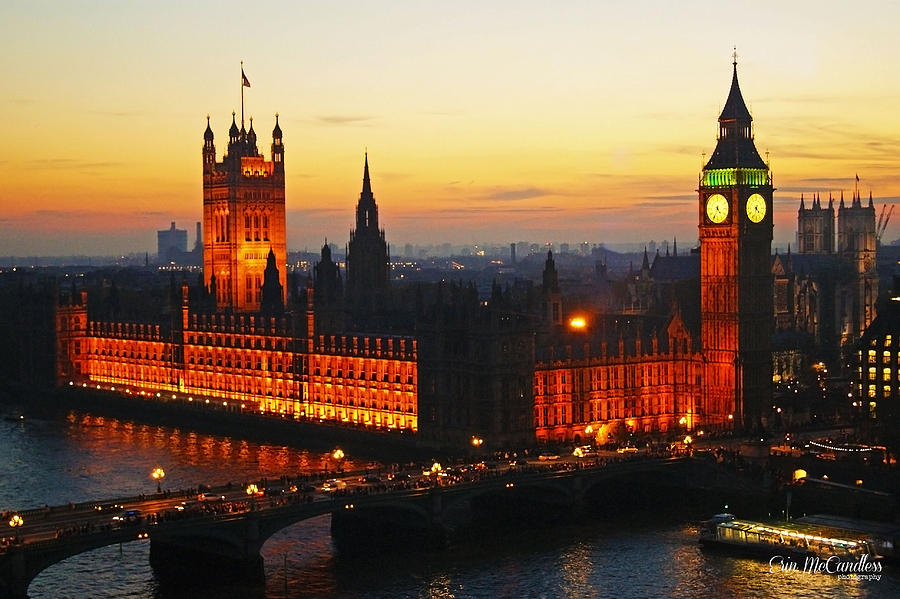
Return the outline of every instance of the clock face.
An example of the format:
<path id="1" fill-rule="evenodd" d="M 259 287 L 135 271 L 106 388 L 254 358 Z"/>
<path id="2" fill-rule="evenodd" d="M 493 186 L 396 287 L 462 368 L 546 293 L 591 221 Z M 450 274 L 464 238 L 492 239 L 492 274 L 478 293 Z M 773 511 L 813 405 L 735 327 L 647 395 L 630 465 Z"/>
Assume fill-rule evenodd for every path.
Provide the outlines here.
<path id="1" fill-rule="evenodd" d="M 722 194 L 716 194 L 707 198 L 706 205 L 706 212 L 708 219 L 714 223 L 721 223 L 727 218 L 729 209 L 728 201 Z"/>
<path id="2" fill-rule="evenodd" d="M 746 210 L 748 218 L 754 223 L 758 223 L 762 221 L 766 214 L 766 203 L 764 198 L 758 193 L 753 193 L 748 199 L 746 205 Z"/>

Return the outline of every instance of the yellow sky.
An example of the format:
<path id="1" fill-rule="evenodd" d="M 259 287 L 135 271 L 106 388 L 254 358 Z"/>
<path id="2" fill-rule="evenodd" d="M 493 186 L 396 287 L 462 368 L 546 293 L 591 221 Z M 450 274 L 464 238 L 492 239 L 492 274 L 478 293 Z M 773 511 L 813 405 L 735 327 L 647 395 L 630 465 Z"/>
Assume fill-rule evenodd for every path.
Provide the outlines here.
<path id="1" fill-rule="evenodd" d="M 289 248 L 317 248 L 324 238 L 345 244 L 361 182 L 363 152 L 368 148 L 374 190 L 389 243 L 575 242 L 613 243 L 677 237 L 690 244 L 697 236 L 696 182 L 702 155 L 715 147 L 716 120 L 730 86 L 732 46 L 737 46 L 741 89 L 754 117 L 757 148 L 769 152 L 776 186 L 775 243 L 793 242 L 799 193 L 851 192 L 857 172 L 865 195 L 871 189 L 878 205 L 900 199 L 900 48 L 894 31 L 900 11 L 893 2 L 640 2 L 632 3 L 572 2 L 333 2 L 242 4 L 224 2 L 13 2 L 0 6 L 5 141 L 0 147 L 0 255 L 105 254 L 155 250 L 155 232 L 175 220 L 191 236 L 201 210 L 201 147 L 206 113 L 211 115 L 220 160 L 232 110 L 240 111 L 240 60 L 252 85 L 245 93 L 245 113 L 254 119 L 266 156 L 275 112 L 280 112 L 286 150 Z M 900 215 L 887 229 L 885 241 L 900 237 Z"/>

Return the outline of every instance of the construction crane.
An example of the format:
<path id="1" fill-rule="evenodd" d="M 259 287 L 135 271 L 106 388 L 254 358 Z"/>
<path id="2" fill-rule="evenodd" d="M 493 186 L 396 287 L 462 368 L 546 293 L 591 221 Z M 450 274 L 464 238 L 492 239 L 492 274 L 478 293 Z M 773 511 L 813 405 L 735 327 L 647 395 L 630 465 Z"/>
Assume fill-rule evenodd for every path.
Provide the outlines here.
<path id="1" fill-rule="evenodd" d="M 895 205 L 892 204 L 886 213 L 887 205 L 883 205 L 876 227 L 876 240 L 880 245 L 882 236 L 884 233 L 892 215 Z"/>

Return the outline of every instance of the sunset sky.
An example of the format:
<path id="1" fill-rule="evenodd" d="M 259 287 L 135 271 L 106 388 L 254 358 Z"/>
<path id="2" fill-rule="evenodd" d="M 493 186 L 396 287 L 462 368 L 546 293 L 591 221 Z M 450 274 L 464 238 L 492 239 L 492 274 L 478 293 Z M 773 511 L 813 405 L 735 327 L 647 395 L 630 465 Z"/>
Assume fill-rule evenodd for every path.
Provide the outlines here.
<path id="1" fill-rule="evenodd" d="M 253 120 L 267 158 L 276 111 L 284 131 L 289 250 L 317 249 L 325 237 L 343 246 L 352 227 L 366 147 L 382 226 L 391 245 L 528 241 L 614 243 L 677 238 L 688 246 L 697 239 L 697 179 L 702 156 L 715 148 L 716 120 L 730 88 L 733 46 L 737 48 L 740 88 L 753 115 L 757 148 L 769 155 L 775 183 L 775 244 L 793 243 L 799 194 L 852 192 L 857 173 L 865 196 L 871 189 L 877 205 L 898 202 L 900 186 L 900 2 L 598 2 L 199 2 L 57 2 L 6 0 L 0 6 L 3 137 L 0 147 L 0 256 L 156 252 L 156 232 L 174 221 L 192 237 L 202 209 L 201 144 L 209 113 L 220 161 L 234 109 L 240 114 L 240 60 L 253 87 L 245 90 L 245 115 Z M 900 212 L 883 235 L 886 242 L 900 237 Z"/>

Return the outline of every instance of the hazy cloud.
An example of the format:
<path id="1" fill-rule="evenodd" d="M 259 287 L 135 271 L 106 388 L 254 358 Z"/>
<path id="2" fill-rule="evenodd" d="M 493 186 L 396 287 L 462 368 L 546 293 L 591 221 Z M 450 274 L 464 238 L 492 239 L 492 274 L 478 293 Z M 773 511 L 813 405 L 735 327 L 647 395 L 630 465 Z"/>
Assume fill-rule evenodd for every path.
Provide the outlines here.
<path id="1" fill-rule="evenodd" d="M 409 213 L 397 214 L 391 217 L 400 220 L 423 220 L 436 218 L 442 220 L 462 218 L 469 218 L 473 215 L 522 215 L 556 213 L 564 212 L 561 207 L 554 206 L 515 207 L 485 206 L 459 206 L 461 207 L 434 210 L 423 213 Z"/>
<path id="2" fill-rule="evenodd" d="M 387 181 L 391 181 L 407 179 L 411 176 L 410 173 L 394 172 L 379 172 L 375 179 L 379 179 Z"/>
<path id="3" fill-rule="evenodd" d="M 550 192 L 539 188 L 531 187 L 511 189 L 498 189 L 476 198 L 475 199 L 495 201 L 517 201 L 550 195 Z"/>
<path id="4" fill-rule="evenodd" d="M 87 113 L 90 114 L 118 118 L 133 118 L 147 116 L 151 113 L 137 110 L 92 110 Z"/>
<path id="5" fill-rule="evenodd" d="M 286 214 L 292 217 L 296 215 L 297 217 L 308 216 L 335 215 L 338 214 L 343 215 L 348 213 L 348 208 L 344 207 L 339 208 L 316 208 L 294 209 L 286 210 Z"/>
<path id="6" fill-rule="evenodd" d="M 330 125 L 344 125 L 368 122 L 374 119 L 374 117 L 358 115 L 328 115 L 316 117 L 316 121 L 321 124 Z"/>
<path id="7" fill-rule="evenodd" d="M 92 162 L 79 159 L 65 158 L 50 158 L 46 159 L 39 159 L 29 160 L 24 163 L 26 168 L 37 169 L 52 169 L 56 170 L 60 169 L 73 170 L 89 170 L 113 168 L 117 168 L 123 166 L 128 163 L 117 161 L 98 161 Z"/>

